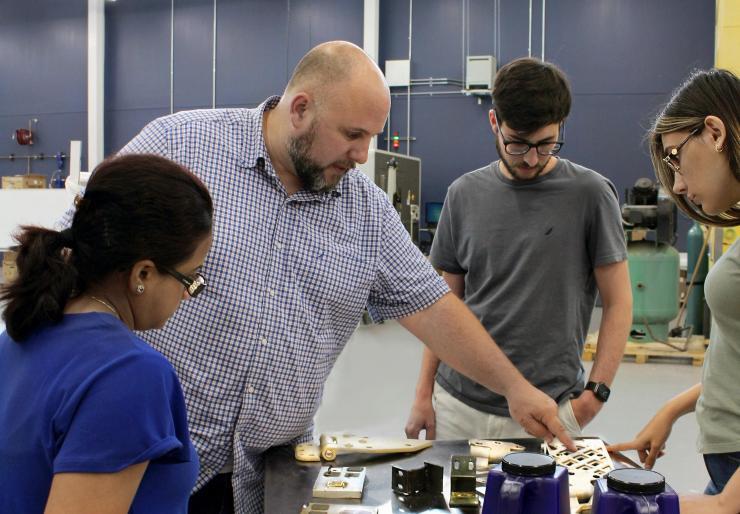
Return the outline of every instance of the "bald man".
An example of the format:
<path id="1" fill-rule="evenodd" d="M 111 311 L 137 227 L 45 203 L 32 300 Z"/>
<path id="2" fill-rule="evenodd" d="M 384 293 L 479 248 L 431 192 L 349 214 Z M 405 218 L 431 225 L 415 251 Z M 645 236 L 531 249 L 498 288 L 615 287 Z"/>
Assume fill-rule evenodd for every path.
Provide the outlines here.
<path id="1" fill-rule="evenodd" d="M 190 513 L 263 512 L 263 453 L 271 447 L 308 441 L 325 382 L 338 355 L 353 332 L 366 307 L 374 319 L 396 319 L 453 368 L 508 398 L 512 416 L 534 436 L 558 436 L 571 443 L 557 417 L 557 405 L 523 378 L 463 303 L 455 297 L 413 244 L 384 193 L 354 167 L 366 161 L 371 138 L 382 131 L 390 108 L 390 94 L 380 69 L 361 49 L 347 42 L 329 42 L 312 49 L 297 65 L 282 97 L 270 97 L 256 109 L 225 109 L 182 112 L 152 121 L 121 153 L 154 153 L 176 160 L 197 174 L 208 185 L 216 206 L 213 247 L 201 270 L 208 283 L 205 293 L 182 307 L 164 329 L 143 336 L 174 364 L 185 391 L 192 437 L 201 459 L 200 475 L 190 505 Z"/>

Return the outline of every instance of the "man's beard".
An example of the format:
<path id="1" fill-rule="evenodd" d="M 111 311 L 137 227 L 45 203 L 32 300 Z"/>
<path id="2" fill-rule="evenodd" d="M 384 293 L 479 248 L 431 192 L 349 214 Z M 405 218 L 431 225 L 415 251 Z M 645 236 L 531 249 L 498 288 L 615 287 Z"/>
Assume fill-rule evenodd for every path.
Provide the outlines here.
<path id="1" fill-rule="evenodd" d="M 548 158 L 543 164 L 539 164 L 529 169 L 536 169 L 536 173 L 530 177 L 523 177 L 518 174 L 516 168 L 507 161 L 505 149 L 501 147 L 498 138 L 496 138 L 496 148 L 500 157 L 501 162 L 516 182 L 517 181 L 526 181 L 533 180 L 540 176 L 551 157 Z M 527 166 L 527 164 L 522 160 L 521 166 Z"/>
<path id="2" fill-rule="evenodd" d="M 288 152 L 297 175 L 301 181 L 304 188 L 310 191 L 320 193 L 328 192 L 334 188 L 339 179 L 335 182 L 329 183 L 324 175 L 325 168 L 310 157 L 310 151 L 313 145 L 317 130 L 317 122 L 314 120 L 305 134 L 290 139 L 288 146 Z M 356 164 L 352 162 L 341 164 L 348 169 L 353 168 Z"/>

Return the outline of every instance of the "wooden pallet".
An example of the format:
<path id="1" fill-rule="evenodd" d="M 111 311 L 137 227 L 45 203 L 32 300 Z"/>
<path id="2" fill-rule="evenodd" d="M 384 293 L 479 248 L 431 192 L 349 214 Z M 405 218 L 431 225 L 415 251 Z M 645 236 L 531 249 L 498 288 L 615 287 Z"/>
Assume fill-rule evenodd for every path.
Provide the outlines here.
<path id="1" fill-rule="evenodd" d="M 693 366 L 702 366 L 704 361 L 705 349 L 707 341 L 701 336 L 692 336 L 691 341 L 692 349 L 684 352 L 674 349 L 662 343 L 639 343 L 627 342 L 625 349 L 624 356 L 634 357 L 635 363 L 640 364 L 646 363 L 650 357 L 670 359 L 677 362 L 690 361 Z M 593 361 L 597 346 L 596 342 L 598 335 L 596 333 L 588 335 L 582 357 L 583 361 Z M 686 338 L 669 338 L 669 342 L 679 347 L 683 347 L 686 343 Z M 697 349 L 699 346 L 701 350 Z"/>

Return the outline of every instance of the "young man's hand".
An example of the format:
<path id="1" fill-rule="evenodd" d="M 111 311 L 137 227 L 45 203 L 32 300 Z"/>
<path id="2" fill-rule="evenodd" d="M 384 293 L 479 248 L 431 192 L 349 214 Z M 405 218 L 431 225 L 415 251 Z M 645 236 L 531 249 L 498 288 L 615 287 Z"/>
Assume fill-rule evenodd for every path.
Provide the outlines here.
<path id="1" fill-rule="evenodd" d="M 432 440 L 436 438 L 436 417 L 431 396 L 423 398 L 417 397 L 412 406 L 408 420 L 405 427 L 405 433 L 408 438 L 418 439 L 421 430 L 425 430 L 425 440 Z"/>

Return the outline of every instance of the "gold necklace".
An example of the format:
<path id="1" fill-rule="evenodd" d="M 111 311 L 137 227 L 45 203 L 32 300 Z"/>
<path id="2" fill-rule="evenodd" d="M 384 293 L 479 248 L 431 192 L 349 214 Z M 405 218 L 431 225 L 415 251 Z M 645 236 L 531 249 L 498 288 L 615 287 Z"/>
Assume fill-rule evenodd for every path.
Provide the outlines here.
<path id="1" fill-rule="evenodd" d="M 103 305 L 113 312 L 119 319 L 121 319 L 120 315 L 116 309 L 112 305 L 105 301 L 99 298 L 92 295 L 88 295 L 91 299 Z"/>

